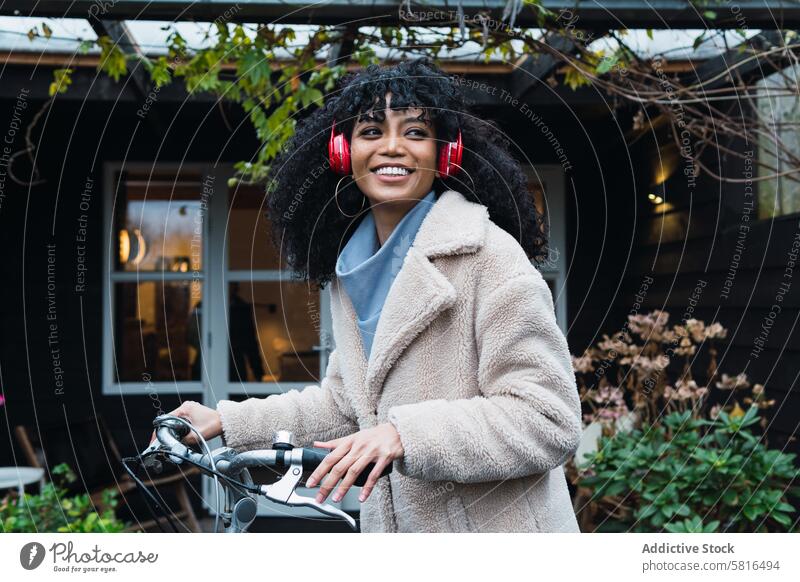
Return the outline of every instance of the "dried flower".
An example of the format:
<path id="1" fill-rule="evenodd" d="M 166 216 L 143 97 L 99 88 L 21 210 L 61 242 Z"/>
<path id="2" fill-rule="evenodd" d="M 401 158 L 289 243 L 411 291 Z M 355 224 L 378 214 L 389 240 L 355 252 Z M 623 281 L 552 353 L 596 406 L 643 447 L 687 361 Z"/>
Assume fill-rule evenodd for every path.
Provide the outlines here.
<path id="1" fill-rule="evenodd" d="M 594 371 L 594 367 L 592 357 L 586 352 L 581 357 L 572 356 L 572 363 L 574 371 L 578 373 L 586 373 Z"/>
<path id="2" fill-rule="evenodd" d="M 584 421 L 589 422 L 596 421 L 605 424 L 612 423 L 629 412 L 624 400 L 624 395 L 621 388 L 605 385 L 589 393 L 589 397 L 598 406 L 592 412 L 584 415 Z"/>
<path id="3" fill-rule="evenodd" d="M 637 369 L 646 376 L 651 376 L 662 371 L 668 366 L 670 361 L 668 357 L 663 354 L 659 354 L 654 358 L 649 357 L 638 354 L 632 358 L 630 363 L 632 367 Z"/>
<path id="4" fill-rule="evenodd" d="M 666 324 L 669 318 L 669 313 L 662 310 L 655 310 L 648 314 L 637 314 L 628 316 L 629 327 L 633 333 L 635 333 L 642 339 L 646 341 L 662 342 Z"/>
<path id="5" fill-rule="evenodd" d="M 735 376 L 730 376 L 727 374 L 723 373 L 720 380 L 716 382 L 716 387 L 723 390 L 732 390 L 750 387 L 747 377 L 745 373 L 741 373 Z"/>
<path id="6" fill-rule="evenodd" d="M 707 394 L 707 388 L 698 386 L 694 380 L 687 380 L 679 379 L 676 383 L 675 387 L 669 386 L 665 387 L 664 396 L 669 400 L 678 400 L 682 401 L 693 400 L 698 400 Z"/>
<path id="7" fill-rule="evenodd" d="M 705 332 L 706 338 L 710 339 L 719 338 L 725 338 L 727 335 L 727 331 L 722 325 L 716 322 L 710 326 L 706 328 Z"/>

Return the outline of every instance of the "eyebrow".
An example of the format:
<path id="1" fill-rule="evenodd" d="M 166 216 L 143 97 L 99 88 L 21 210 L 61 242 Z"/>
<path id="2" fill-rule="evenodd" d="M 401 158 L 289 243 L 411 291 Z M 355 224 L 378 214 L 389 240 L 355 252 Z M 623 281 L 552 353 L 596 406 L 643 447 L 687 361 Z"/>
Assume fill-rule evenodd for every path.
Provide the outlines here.
<path id="1" fill-rule="evenodd" d="M 420 122 L 427 125 L 430 125 L 430 120 L 424 117 L 424 114 L 420 114 L 419 116 L 412 116 L 406 117 L 403 121 L 403 123 L 409 123 Z M 357 124 L 376 123 L 384 123 L 387 119 L 385 115 L 383 121 L 379 121 L 378 119 L 373 116 L 369 115 L 364 115 L 364 120 L 357 120 Z"/>

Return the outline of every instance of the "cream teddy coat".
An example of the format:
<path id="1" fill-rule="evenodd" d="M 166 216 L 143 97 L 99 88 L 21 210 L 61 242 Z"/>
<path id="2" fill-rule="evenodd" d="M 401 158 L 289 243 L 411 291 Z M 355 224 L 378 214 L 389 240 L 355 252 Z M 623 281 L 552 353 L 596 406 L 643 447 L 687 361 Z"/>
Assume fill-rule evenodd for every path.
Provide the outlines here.
<path id="1" fill-rule="evenodd" d="M 240 451 L 269 447 L 274 429 L 293 430 L 300 445 L 341 437 L 389 421 L 398 431 L 405 453 L 388 477 L 381 478 L 360 511 L 363 532 L 579 532 L 562 465 L 577 449 L 582 431 L 579 397 L 567 342 L 556 321 L 549 287 L 512 236 L 490 221 L 486 207 L 468 200 L 457 191 L 445 191 L 423 221 L 391 287 L 378 324 L 370 357 L 367 362 L 353 306 L 336 279 L 331 282 L 334 345 L 322 383 L 266 398 L 251 398 L 240 403 L 222 400 L 218 404 L 225 444 Z"/>

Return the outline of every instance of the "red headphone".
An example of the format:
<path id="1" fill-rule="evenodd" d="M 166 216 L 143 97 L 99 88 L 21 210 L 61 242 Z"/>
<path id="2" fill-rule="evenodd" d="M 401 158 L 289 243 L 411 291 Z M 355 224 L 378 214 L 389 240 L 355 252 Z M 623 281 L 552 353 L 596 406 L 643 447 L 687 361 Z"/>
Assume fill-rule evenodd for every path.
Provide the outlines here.
<path id="1" fill-rule="evenodd" d="M 331 168 L 336 174 L 347 175 L 351 173 L 351 161 L 349 144 L 343 133 L 337 131 L 334 120 L 328 147 L 328 153 Z M 440 151 L 437 168 L 442 178 L 452 177 L 458 173 L 461 167 L 463 152 L 463 146 L 461 133 L 459 129 L 456 142 L 447 142 Z"/>

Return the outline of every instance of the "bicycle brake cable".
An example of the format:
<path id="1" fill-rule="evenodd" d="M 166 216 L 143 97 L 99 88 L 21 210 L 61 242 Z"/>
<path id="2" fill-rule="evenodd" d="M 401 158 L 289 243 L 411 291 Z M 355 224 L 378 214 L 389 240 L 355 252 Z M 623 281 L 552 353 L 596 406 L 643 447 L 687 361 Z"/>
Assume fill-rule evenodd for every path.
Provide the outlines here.
<path id="1" fill-rule="evenodd" d="M 175 452 L 155 451 L 147 455 L 156 454 L 178 458 L 201 469 L 212 476 L 215 475 L 223 479 L 229 483 L 256 495 L 260 494 L 261 490 L 259 486 L 246 484 L 230 476 L 210 468 L 205 465 L 198 463 L 189 457 L 174 453 Z"/>
<path id="2" fill-rule="evenodd" d="M 128 465 L 129 462 L 134 461 L 141 463 L 140 457 L 126 457 L 121 459 L 123 467 L 136 484 L 141 495 L 149 512 L 153 518 L 156 524 L 163 533 L 167 533 L 161 524 L 160 518 L 155 513 L 153 509 L 153 504 L 173 529 L 174 533 L 179 533 L 169 513 L 165 511 L 162 505 L 149 490 L 145 484 L 138 478 Z"/>

